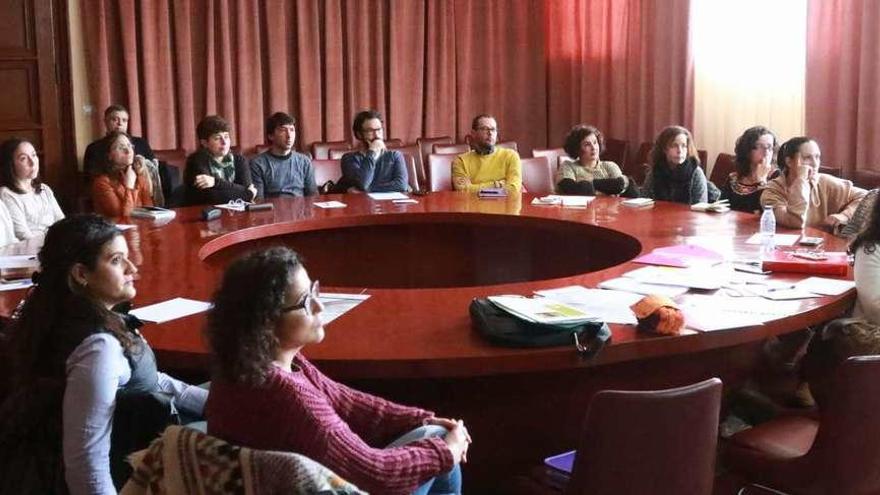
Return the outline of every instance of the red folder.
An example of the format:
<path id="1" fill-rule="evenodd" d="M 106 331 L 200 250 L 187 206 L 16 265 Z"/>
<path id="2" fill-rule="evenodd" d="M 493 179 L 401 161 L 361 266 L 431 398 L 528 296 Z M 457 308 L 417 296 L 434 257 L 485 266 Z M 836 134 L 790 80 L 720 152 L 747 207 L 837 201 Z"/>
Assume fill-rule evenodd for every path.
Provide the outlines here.
<path id="1" fill-rule="evenodd" d="M 848 255 L 844 252 L 828 252 L 823 254 L 828 259 L 820 260 L 814 260 L 801 257 L 795 255 L 796 251 L 782 251 L 776 250 L 767 258 L 763 260 L 762 266 L 764 271 L 801 273 L 823 275 L 839 276 L 842 277 L 847 275 L 849 264 Z"/>

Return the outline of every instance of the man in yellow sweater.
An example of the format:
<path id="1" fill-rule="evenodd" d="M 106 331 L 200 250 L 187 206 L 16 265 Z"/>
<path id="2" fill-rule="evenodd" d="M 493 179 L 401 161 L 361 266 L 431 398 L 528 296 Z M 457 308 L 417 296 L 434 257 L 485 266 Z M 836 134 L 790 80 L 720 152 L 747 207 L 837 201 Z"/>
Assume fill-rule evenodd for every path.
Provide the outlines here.
<path id="1" fill-rule="evenodd" d="M 522 178 L 520 157 L 516 151 L 509 149 L 496 147 L 498 132 L 496 119 L 490 115 L 482 114 L 474 118 L 472 124 L 471 143 L 472 150 L 456 157 L 452 165 L 452 180 L 454 189 L 462 191 L 478 191 L 484 188 L 498 187 L 507 189 L 509 193 L 520 193 L 522 188 Z"/>

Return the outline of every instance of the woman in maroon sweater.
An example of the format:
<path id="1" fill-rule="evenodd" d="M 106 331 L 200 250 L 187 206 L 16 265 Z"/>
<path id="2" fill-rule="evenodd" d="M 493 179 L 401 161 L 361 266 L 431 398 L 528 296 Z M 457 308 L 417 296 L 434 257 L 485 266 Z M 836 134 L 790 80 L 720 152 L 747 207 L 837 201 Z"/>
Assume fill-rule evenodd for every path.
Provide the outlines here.
<path id="1" fill-rule="evenodd" d="M 324 335 L 317 281 L 311 282 L 296 253 L 286 248 L 272 248 L 253 253 L 236 261 L 227 269 L 209 314 L 206 334 L 217 366 L 205 411 L 211 433 L 232 443 L 258 449 L 294 451 L 316 460 L 363 489 L 376 493 L 459 493 L 461 489 L 459 463 L 465 461 L 470 438 L 462 421 L 436 417 L 429 411 L 400 405 L 350 388 L 326 377 L 299 352 L 305 345 L 322 342 Z"/>

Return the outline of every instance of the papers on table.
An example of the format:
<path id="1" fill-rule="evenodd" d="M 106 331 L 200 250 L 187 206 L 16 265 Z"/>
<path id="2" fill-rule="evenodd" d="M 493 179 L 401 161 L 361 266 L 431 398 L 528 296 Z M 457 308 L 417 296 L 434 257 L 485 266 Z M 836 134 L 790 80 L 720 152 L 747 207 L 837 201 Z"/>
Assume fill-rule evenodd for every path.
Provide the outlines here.
<path id="1" fill-rule="evenodd" d="M 0 256 L 0 269 L 16 269 L 31 268 L 35 269 L 39 268 L 39 262 L 36 255 L 8 255 L 6 256 Z"/>
<path id="2" fill-rule="evenodd" d="M 346 204 L 338 201 L 332 200 L 333 201 L 317 202 L 313 202 L 314 206 L 321 208 L 343 208 L 347 206 Z"/>
<path id="3" fill-rule="evenodd" d="M 640 282 L 687 287 L 704 290 L 714 290 L 720 288 L 728 282 L 733 275 L 733 269 L 728 265 L 719 265 L 712 267 L 677 268 L 662 266 L 648 266 L 625 273 L 623 277 L 636 279 Z"/>
<path id="4" fill-rule="evenodd" d="M 394 204 L 418 204 L 418 201 L 414 199 L 410 198 L 407 198 L 403 199 L 396 199 L 392 200 L 393 205 Z"/>
<path id="5" fill-rule="evenodd" d="M 703 202 L 698 203 L 691 205 L 690 209 L 693 211 L 706 212 L 720 213 L 724 213 L 730 211 L 729 202 L 728 200 L 721 200 L 713 203 Z"/>
<path id="6" fill-rule="evenodd" d="M 797 301 L 773 301 L 759 297 L 726 297 L 719 295 L 702 295 L 694 294 L 678 305 L 685 315 L 687 327 L 702 331 L 710 331 L 758 325 L 764 322 L 781 318 L 798 313 L 801 303 Z"/>
<path id="7" fill-rule="evenodd" d="M 583 322 L 595 321 L 597 318 L 569 305 L 547 298 L 540 297 L 532 298 L 517 296 L 489 296 L 489 301 L 505 311 L 524 320 L 544 324 L 573 324 Z"/>
<path id="8" fill-rule="evenodd" d="M 654 205 L 654 200 L 650 198 L 631 198 L 633 199 L 628 199 L 621 201 L 621 205 L 632 207 L 648 207 Z"/>
<path id="9" fill-rule="evenodd" d="M 724 257 L 716 251 L 696 245 L 683 244 L 657 248 L 645 255 L 639 257 L 633 260 L 633 262 L 646 264 L 677 267 L 712 266 L 724 261 Z"/>
<path id="10" fill-rule="evenodd" d="M 401 200 L 410 199 L 406 195 L 399 192 L 379 192 L 375 193 L 368 193 L 369 197 L 374 200 Z"/>
<path id="11" fill-rule="evenodd" d="M 221 204 L 214 205 L 215 208 L 226 209 L 231 211 L 242 212 L 246 211 L 246 206 L 252 203 L 243 201 L 239 202 L 231 201 L 230 202 Z"/>
<path id="12" fill-rule="evenodd" d="M 142 320 L 157 323 L 161 323 L 206 311 L 211 307 L 210 303 L 177 297 L 173 299 L 132 310 L 130 313 Z"/>
<path id="13" fill-rule="evenodd" d="M 370 297 L 366 294 L 327 293 L 321 293 L 320 300 L 324 306 L 324 310 L 321 314 L 321 320 L 324 324 L 328 324 L 354 308 Z"/>
<path id="14" fill-rule="evenodd" d="M 595 196 L 560 195 L 548 195 L 543 197 L 534 198 L 532 202 L 533 205 L 560 205 L 564 207 L 569 207 L 584 208 L 595 199 Z"/>
<path id="15" fill-rule="evenodd" d="M 31 287 L 33 283 L 31 278 L 22 278 L 24 279 L 8 280 L 0 280 L 0 292 L 24 289 Z"/>
<path id="16" fill-rule="evenodd" d="M 777 234 L 774 235 L 774 245 L 779 246 L 793 246 L 797 242 L 800 237 L 800 234 Z M 760 233 L 756 233 L 746 240 L 746 244 L 759 245 L 762 243 L 762 237 Z"/>
<path id="17" fill-rule="evenodd" d="M 617 291 L 623 291 L 639 295 L 658 294 L 673 298 L 685 293 L 690 289 L 688 287 L 656 284 L 641 282 L 633 278 L 620 277 L 603 281 L 598 284 L 598 288 Z"/>
<path id="18" fill-rule="evenodd" d="M 840 295 L 855 287 L 855 281 L 834 279 L 819 277 L 810 277 L 801 281 L 796 284 L 799 289 L 822 295 L 835 296 Z"/>
<path id="19" fill-rule="evenodd" d="M 597 319 L 607 323 L 628 324 L 637 324 L 636 318 L 629 307 L 642 298 L 642 294 L 612 290 L 592 289 L 581 286 L 568 286 L 563 288 L 535 291 L 539 295 L 572 306 Z"/>

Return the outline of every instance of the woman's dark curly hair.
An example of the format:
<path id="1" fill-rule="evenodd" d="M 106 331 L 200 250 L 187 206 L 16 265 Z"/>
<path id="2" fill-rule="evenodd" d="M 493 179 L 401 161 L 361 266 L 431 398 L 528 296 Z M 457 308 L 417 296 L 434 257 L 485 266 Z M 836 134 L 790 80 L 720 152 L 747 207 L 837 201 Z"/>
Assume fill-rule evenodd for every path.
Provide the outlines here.
<path id="1" fill-rule="evenodd" d="M 9 339 L 14 361 L 13 366 L 15 377 L 21 383 L 40 377 L 65 377 L 65 362 L 69 354 L 85 337 L 99 331 L 108 331 L 118 338 L 127 353 L 136 344 L 121 318 L 92 299 L 85 288 L 76 283 L 71 275 L 72 268 L 80 263 L 90 270 L 94 270 L 100 257 L 103 247 L 122 233 L 114 225 L 98 215 L 76 215 L 58 221 L 47 230 L 44 244 L 39 253 L 40 271 L 33 276 L 36 283 L 15 315 L 9 331 Z"/>
<path id="2" fill-rule="evenodd" d="M 568 155 L 573 159 L 579 159 L 581 142 L 591 134 L 595 136 L 598 143 L 600 155 L 605 149 L 605 142 L 603 134 L 594 126 L 582 124 L 578 124 L 573 127 L 566 136 L 563 148 Z"/>
<path id="3" fill-rule="evenodd" d="M 788 169 L 787 160 L 792 158 L 796 155 L 800 153 L 800 147 L 807 142 L 815 141 L 814 139 L 808 136 L 799 136 L 790 139 L 782 144 L 778 149 L 777 166 L 784 175 L 788 176 Z"/>
<path id="4" fill-rule="evenodd" d="M 876 194 L 877 198 L 872 206 L 872 211 L 869 220 L 863 229 L 852 242 L 849 247 L 849 253 L 854 255 L 862 247 L 867 254 L 872 254 L 876 251 L 877 247 L 880 242 L 880 207 L 877 206 L 880 201 L 880 194 Z"/>
<path id="5" fill-rule="evenodd" d="M 283 247 L 275 247 L 251 253 L 233 262 L 227 269 L 213 299 L 213 307 L 208 314 L 205 334 L 213 355 L 216 377 L 235 383 L 262 384 L 269 370 L 279 343 L 275 334 L 275 323 L 281 316 L 290 282 L 295 272 L 302 267 L 301 259 L 293 250 Z"/>
<path id="6" fill-rule="evenodd" d="M 779 142 L 777 137 L 773 131 L 766 127 L 762 126 L 754 126 L 744 131 L 742 135 L 736 140 L 735 147 L 735 157 L 736 171 L 739 177 L 743 178 L 748 176 L 751 172 L 751 163 L 750 154 L 755 148 L 757 141 L 764 135 L 771 135 L 773 139 L 773 153 L 774 159 L 779 146 Z"/>
<path id="7" fill-rule="evenodd" d="M 114 168 L 115 168 L 111 158 L 112 149 L 114 144 L 119 138 L 124 136 L 128 139 L 130 144 L 132 144 L 131 137 L 126 133 L 118 131 L 113 131 L 101 139 L 104 141 L 105 156 L 102 157 L 102 162 L 99 169 L 101 174 L 107 175 L 111 177 L 116 177 Z"/>
<path id="8" fill-rule="evenodd" d="M 23 194 L 26 192 L 18 186 L 18 182 L 15 175 L 15 152 L 21 144 L 29 141 L 19 138 L 13 137 L 0 144 L 0 186 L 4 186 L 19 194 Z M 42 184 L 39 175 L 31 182 L 34 192 L 38 194 L 42 192 Z"/>
<path id="9" fill-rule="evenodd" d="M 652 168 L 656 170 L 659 167 L 668 167 L 666 156 L 666 149 L 674 140 L 677 136 L 682 134 L 686 136 L 688 142 L 687 146 L 688 150 L 688 158 L 696 161 L 699 166 L 699 159 L 693 136 L 687 128 L 681 126 L 673 125 L 663 129 L 657 137 L 651 150 L 650 155 L 650 160 Z"/>

